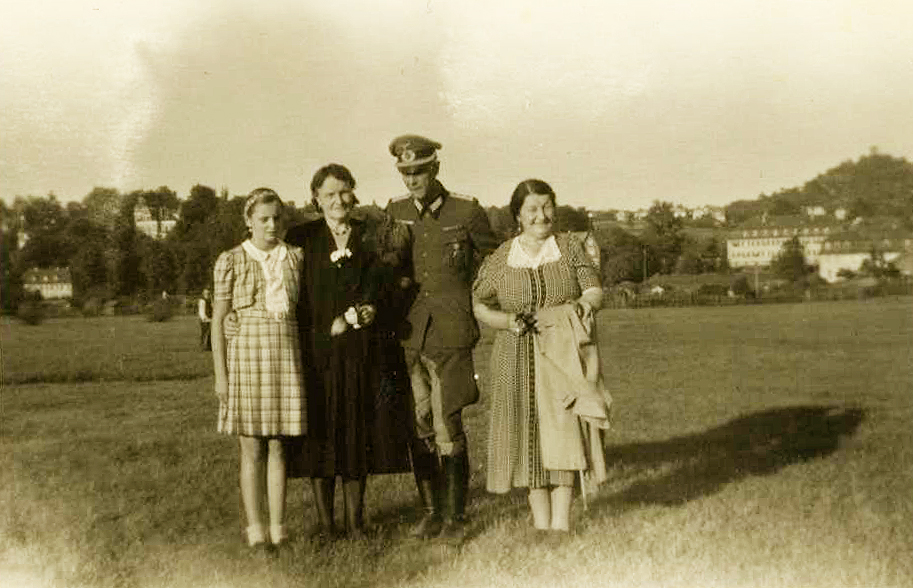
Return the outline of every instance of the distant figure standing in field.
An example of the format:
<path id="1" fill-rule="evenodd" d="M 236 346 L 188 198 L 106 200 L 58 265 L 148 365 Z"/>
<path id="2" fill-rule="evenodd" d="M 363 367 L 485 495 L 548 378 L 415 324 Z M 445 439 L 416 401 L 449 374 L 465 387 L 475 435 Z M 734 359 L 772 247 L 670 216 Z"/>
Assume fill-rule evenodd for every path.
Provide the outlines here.
<path id="1" fill-rule="evenodd" d="M 416 295 L 408 314 L 409 332 L 405 334 L 403 343 L 413 391 L 415 427 L 418 440 L 413 445 L 413 468 L 425 514 L 410 534 L 422 538 L 438 537 L 449 542 L 459 543 L 465 535 L 464 516 L 470 473 L 467 437 L 462 423 L 462 410 L 477 401 L 479 394 L 475 379 L 472 350 L 479 337 L 479 330 L 471 309 L 471 284 L 480 260 L 495 248 L 497 241 L 485 212 L 476 199 L 449 192 L 437 178 L 440 168 L 437 152 L 441 147 L 438 142 L 416 135 L 404 135 L 393 140 L 389 147 L 409 194 L 389 201 L 387 213 L 410 230 Z"/>
<path id="2" fill-rule="evenodd" d="M 249 545 L 269 553 L 288 538 L 285 527 L 286 471 L 285 440 L 306 433 L 305 387 L 296 311 L 299 295 L 299 281 L 304 260 L 302 250 L 282 242 L 283 202 L 273 190 L 259 187 L 251 192 L 245 204 L 243 215 L 251 236 L 240 245 L 219 255 L 214 268 L 214 306 L 212 320 L 212 343 L 216 390 L 220 403 L 218 426 L 219 432 L 240 436 L 240 486 L 247 523 L 246 533 Z M 225 338 L 223 321 L 230 312 L 237 318 L 237 332 L 229 339 Z M 268 528 L 261 511 L 264 495 L 268 508 Z"/>
<path id="3" fill-rule="evenodd" d="M 503 243 L 483 264 L 473 287 L 474 312 L 479 321 L 497 330 L 490 360 L 491 387 L 487 490 L 504 494 L 514 487 L 527 487 L 535 529 L 568 532 L 575 473 L 585 471 L 598 481 L 606 479 L 602 431 L 609 426 L 609 411 L 611 400 L 599 374 L 599 360 L 595 343 L 594 313 L 602 306 L 603 293 L 597 272 L 579 240 L 568 234 L 555 234 L 556 197 L 550 185 L 540 180 L 526 180 L 518 185 L 510 199 L 510 210 L 518 225 L 519 235 Z"/>
<path id="4" fill-rule="evenodd" d="M 197 302 L 197 312 L 200 324 L 200 344 L 202 350 L 209 351 L 212 349 L 211 342 L 212 302 L 212 298 L 209 288 L 204 288 Z"/>
<path id="5" fill-rule="evenodd" d="M 307 399 L 309 415 L 308 433 L 289 460 L 290 475 L 310 477 L 319 523 L 319 534 L 328 539 L 335 535 L 334 504 L 336 477 L 342 480 L 345 529 L 350 538 L 364 534 L 364 499 L 368 474 L 409 472 L 408 444 L 410 437 L 408 382 L 404 367 L 397 372 L 398 340 L 386 337 L 387 326 L 396 312 L 394 298 L 385 294 L 395 283 L 379 257 L 378 244 L 369 245 L 366 222 L 350 216 L 357 202 L 354 177 L 345 166 L 330 163 L 316 171 L 311 183 L 312 201 L 323 217 L 288 229 L 287 242 L 301 247 L 304 253 L 302 306 L 307 308 L 300 317 L 305 351 L 311 368 Z"/>

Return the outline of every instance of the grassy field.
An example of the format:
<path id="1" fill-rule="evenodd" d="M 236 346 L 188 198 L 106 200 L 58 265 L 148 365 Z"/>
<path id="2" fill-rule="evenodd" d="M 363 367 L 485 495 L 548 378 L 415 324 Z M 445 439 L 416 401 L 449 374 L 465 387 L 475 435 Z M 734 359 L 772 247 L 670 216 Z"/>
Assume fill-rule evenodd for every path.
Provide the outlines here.
<path id="1" fill-rule="evenodd" d="M 473 454 L 471 539 L 459 550 L 407 539 L 415 498 L 409 475 L 377 477 L 368 484 L 368 511 L 375 531 L 368 539 L 321 545 L 307 537 L 316 516 L 302 480 L 291 481 L 289 503 L 292 548 L 275 562 L 248 557 L 240 539 L 237 443 L 216 434 L 210 358 L 196 349 L 197 324 L 191 316 L 154 324 L 139 318 L 56 320 L 34 327 L 0 323 L 3 370 L 0 470 L 0 587 L 182 587 L 314 586 L 395 587 L 554 586 L 773 587 L 912 586 L 913 578 L 913 298 L 864 301 L 733 307 L 603 311 L 599 316 L 603 364 L 615 398 L 615 429 L 609 438 L 611 480 L 573 508 L 575 534 L 561 542 L 543 541 L 531 532 L 524 495 L 494 496 L 483 492 L 488 336 L 478 347 L 477 366 L 483 382 L 483 402 L 466 412 Z"/>

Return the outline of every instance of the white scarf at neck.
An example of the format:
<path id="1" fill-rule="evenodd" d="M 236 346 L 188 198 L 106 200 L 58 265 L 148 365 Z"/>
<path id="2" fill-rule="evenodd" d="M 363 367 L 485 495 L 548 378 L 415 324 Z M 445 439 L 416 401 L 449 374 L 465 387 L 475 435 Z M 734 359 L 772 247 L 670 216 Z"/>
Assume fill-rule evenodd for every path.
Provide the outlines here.
<path id="1" fill-rule="evenodd" d="M 288 312 L 289 308 L 288 296 L 283 278 L 283 262 L 287 257 L 288 253 L 286 244 L 281 242 L 268 252 L 258 248 L 248 239 L 241 244 L 244 250 L 254 259 L 258 262 L 262 269 L 266 280 L 266 295 L 264 303 L 268 312 Z"/>

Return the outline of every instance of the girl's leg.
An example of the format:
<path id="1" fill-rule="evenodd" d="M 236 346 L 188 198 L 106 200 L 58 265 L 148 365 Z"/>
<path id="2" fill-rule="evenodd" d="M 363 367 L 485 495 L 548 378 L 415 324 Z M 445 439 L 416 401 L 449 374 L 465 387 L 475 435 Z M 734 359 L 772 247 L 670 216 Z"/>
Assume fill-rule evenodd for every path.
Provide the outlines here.
<path id="1" fill-rule="evenodd" d="M 282 440 L 277 438 L 268 439 L 268 451 L 266 479 L 267 483 L 267 493 L 269 509 L 270 535 L 273 544 L 277 544 L 287 539 L 287 533 L 284 525 L 286 497 L 286 471 L 285 448 Z"/>
<path id="2" fill-rule="evenodd" d="M 546 530 L 550 528 L 550 521 L 552 517 L 549 490 L 546 488 L 530 488 L 528 498 L 533 517 L 534 527 L 537 529 Z"/>
<path id="3" fill-rule="evenodd" d="M 247 537 L 250 545 L 266 542 L 266 534 L 261 509 L 264 492 L 265 468 L 264 452 L 266 443 L 261 439 L 254 437 L 240 436 L 240 484 L 243 504 L 247 521 Z"/>
<path id="4" fill-rule="evenodd" d="M 569 531 L 570 507 L 571 507 L 573 486 L 554 486 L 551 491 L 551 530 Z"/>

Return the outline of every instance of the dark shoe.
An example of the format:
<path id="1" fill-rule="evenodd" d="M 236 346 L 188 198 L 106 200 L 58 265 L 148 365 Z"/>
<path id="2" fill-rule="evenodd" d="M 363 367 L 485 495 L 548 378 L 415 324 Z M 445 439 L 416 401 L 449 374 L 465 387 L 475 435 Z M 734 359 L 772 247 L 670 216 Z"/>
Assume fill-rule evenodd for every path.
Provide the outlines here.
<path id="1" fill-rule="evenodd" d="M 361 527 L 356 527 L 352 528 L 347 528 L 345 538 L 352 541 L 359 541 L 364 540 L 368 538 L 368 534 L 365 528 Z"/>
<path id="2" fill-rule="evenodd" d="M 276 547 L 270 543 L 265 542 L 261 542 L 250 546 L 252 555 L 257 559 L 275 559 L 278 555 L 278 551 Z"/>
<path id="3" fill-rule="evenodd" d="M 444 522 L 440 533 L 436 538 L 439 542 L 454 546 L 459 546 L 466 540 L 466 526 L 465 521 L 456 519 L 454 520 L 448 520 Z"/>
<path id="4" fill-rule="evenodd" d="M 443 526 L 443 521 L 441 515 L 434 509 L 427 509 L 421 520 L 410 530 L 409 535 L 412 537 L 422 539 L 430 539 L 439 535 Z"/>

